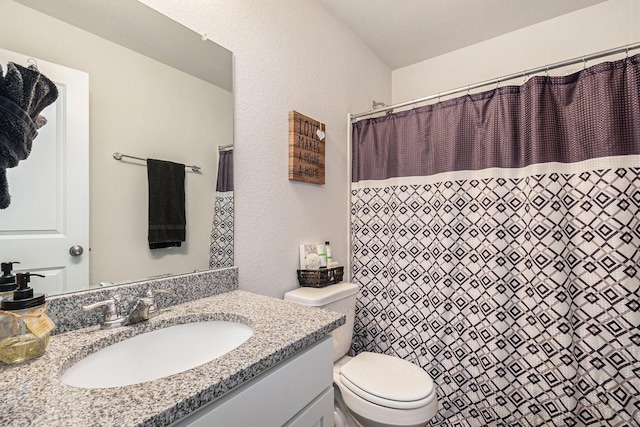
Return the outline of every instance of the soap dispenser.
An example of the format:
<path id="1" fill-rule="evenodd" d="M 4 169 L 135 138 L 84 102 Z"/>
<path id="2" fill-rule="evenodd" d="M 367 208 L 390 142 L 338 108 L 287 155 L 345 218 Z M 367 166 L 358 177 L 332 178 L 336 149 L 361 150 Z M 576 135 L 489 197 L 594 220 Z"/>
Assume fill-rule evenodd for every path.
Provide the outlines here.
<path id="1" fill-rule="evenodd" d="M 2 276 L 0 276 L 0 300 L 7 297 L 12 296 L 13 292 L 18 286 L 14 275 L 12 274 L 13 264 L 19 264 L 19 262 L 2 262 L 1 265 Z"/>
<path id="2" fill-rule="evenodd" d="M 27 272 L 15 274 L 18 288 L 13 291 L 13 296 L 7 297 L 0 301 L 0 361 L 9 364 L 19 363 L 42 355 L 48 346 L 51 332 L 55 326 L 52 320 L 45 314 L 46 304 L 45 294 L 34 294 L 33 289 L 28 286 L 31 276 L 46 277 L 41 275 Z"/>

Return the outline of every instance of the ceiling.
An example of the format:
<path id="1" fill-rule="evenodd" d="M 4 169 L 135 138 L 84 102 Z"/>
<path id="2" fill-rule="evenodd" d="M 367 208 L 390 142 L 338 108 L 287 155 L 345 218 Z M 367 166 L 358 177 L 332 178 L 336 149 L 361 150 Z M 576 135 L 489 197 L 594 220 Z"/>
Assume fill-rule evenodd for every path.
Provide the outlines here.
<path id="1" fill-rule="evenodd" d="M 391 70 L 406 66 L 525 27 L 605 1 L 599 0 L 413 0 L 321 0 L 331 13 L 353 30 Z"/>

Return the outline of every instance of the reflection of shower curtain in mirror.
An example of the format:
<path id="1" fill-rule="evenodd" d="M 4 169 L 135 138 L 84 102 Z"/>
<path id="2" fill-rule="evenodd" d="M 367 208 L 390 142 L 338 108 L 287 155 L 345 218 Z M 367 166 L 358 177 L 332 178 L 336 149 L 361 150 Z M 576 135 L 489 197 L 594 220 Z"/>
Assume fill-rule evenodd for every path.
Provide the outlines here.
<path id="1" fill-rule="evenodd" d="M 640 54 L 621 61 L 601 63 L 565 77 L 534 77 L 521 86 L 510 86 L 354 123 L 353 130 L 352 226 L 353 234 L 353 280 L 361 286 L 357 306 L 353 349 L 397 355 L 419 365 L 431 375 L 437 388 L 439 412 L 431 424 L 444 427 L 519 426 L 637 426 L 640 418 L 640 266 Z"/>
<path id="2" fill-rule="evenodd" d="M 215 208 L 211 233 L 210 256 L 210 260 L 209 264 L 210 268 L 230 267 L 233 266 L 233 254 L 234 250 L 233 233 L 234 210 L 233 197 L 233 149 L 228 149 L 219 151 L 219 161 L 216 188 Z"/>

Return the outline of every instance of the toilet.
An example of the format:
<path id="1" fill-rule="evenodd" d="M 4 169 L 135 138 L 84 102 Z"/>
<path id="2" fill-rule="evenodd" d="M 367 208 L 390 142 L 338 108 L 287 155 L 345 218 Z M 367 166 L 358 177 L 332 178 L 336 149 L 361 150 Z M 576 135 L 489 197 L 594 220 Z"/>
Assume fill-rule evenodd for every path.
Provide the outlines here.
<path id="1" fill-rule="evenodd" d="M 302 287 L 286 293 L 283 299 L 309 306 L 318 307 L 346 314 L 346 324 L 333 331 L 334 361 L 335 421 L 336 427 L 349 427 L 359 425 L 366 427 L 423 427 L 437 414 L 437 402 L 434 383 L 429 375 L 421 368 L 409 362 L 394 356 L 367 352 L 361 353 L 354 357 L 347 356 L 352 341 L 356 298 L 358 286 L 352 283 L 345 282 L 320 288 Z"/>

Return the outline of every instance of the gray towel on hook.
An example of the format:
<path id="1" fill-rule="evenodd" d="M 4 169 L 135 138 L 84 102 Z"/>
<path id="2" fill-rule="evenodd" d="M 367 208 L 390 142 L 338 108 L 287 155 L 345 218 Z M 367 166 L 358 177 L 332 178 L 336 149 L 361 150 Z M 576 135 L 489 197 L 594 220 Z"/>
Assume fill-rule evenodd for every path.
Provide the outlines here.
<path id="1" fill-rule="evenodd" d="M 5 76 L 0 65 L 0 209 L 6 209 L 10 204 L 10 197 L 6 172 L 7 168 L 16 167 L 21 160 L 25 160 L 30 154 L 33 141 L 38 134 L 37 130 L 46 123 L 46 119 L 39 115 L 41 111 L 56 100 L 58 96 L 57 88 L 53 82 L 43 75 L 33 65 L 27 68 L 11 62 L 7 64 L 7 71 Z"/>
<path id="2" fill-rule="evenodd" d="M 150 249 L 155 249 L 171 247 L 180 247 L 182 242 L 186 240 L 185 192 L 185 165 L 161 160 L 147 159 L 148 185 L 148 196 L 149 200 L 148 211 L 148 240 Z"/>

